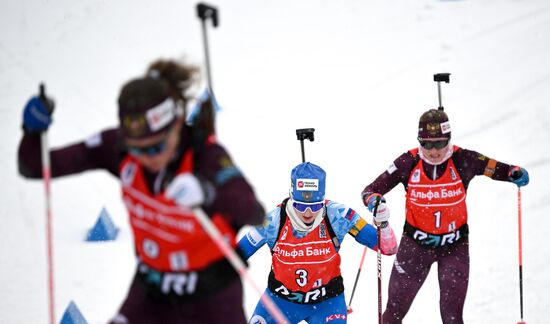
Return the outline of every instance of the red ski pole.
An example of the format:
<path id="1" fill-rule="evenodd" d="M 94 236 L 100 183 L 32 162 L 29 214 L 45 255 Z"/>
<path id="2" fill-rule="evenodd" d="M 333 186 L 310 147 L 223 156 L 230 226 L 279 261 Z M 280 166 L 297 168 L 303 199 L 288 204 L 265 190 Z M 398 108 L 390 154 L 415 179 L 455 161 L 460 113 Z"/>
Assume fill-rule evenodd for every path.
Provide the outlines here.
<path id="1" fill-rule="evenodd" d="M 347 307 L 347 313 L 350 314 L 353 312 L 351 306 L 354 295 L 357 285 L 360 275 L 364 261 L 367 250 L 367 247 L 365 247 L 363 251 L 360 263 L 355 280 L 351 295 L 349 303 Z"/>
<path id="2" fill-rule="evenodd" d="M 522 259 L 522 221 L 521 198 L 521 190 L 518 185 L 518 231 L 519 253 L 519 277 L 520 299 L 520 320 L 517 324 L 526 324 L 523 318 L 523 282 Z"/>
<path id="3" fill-rule="evenodd" d="M 290 323 L 284 314 L 268 294 L 264 294 L 247 270 L 246 265 L 238 255 L 237 253 L 225 239 L 206 213 L 199 207 L 195 207 L 193 210 L 195 216 L 205 231 L 218 247 L 236 271 L 245 279 L 249 282 L 260 296 L 261 301 L 269 313 L 273 317 L 277 324 L 286 324 Z"/>
<path id="4" fill-rule="evenodd" d="M 51 193 L 50 188 L 51 174 L 49 148 L 47 130 L 44 130 L 41 134 L 41 147 L 42 173 L 45 190 L 46 229 L 47 251 L 48 290 L 49 308 L 49 318 L 50 324 L 55 324 L 55 305 L 54 286 L 53 263 L 53 253 L 52 230 L 51 198 Z M 40 84 L 40 97 L 42 101 L 47 102 L 45 94 L 44 84 Z"/>
<path id="5" fill-rule="evenodd" d="M 52 220 L 51 205 L 50 192 L 51 194 L 50 183 L 51 176 L 49 158 L 48 141 L 46 132 L 41 134 L 43 170 L 43 176 L 45 188 L 46 222 L 47 255 L 48 281 L 49 312 L 50 324 L 55 324 L 55 305 L 54 286 L 53 263 L 53 253 L 52 230 Z"/>

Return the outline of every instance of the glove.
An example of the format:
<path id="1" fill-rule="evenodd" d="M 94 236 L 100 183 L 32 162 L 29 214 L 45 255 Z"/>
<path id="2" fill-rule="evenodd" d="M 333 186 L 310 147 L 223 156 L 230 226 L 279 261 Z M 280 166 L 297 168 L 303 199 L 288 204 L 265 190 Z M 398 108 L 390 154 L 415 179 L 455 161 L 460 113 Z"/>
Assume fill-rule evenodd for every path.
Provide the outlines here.
<path id="1" fill-rule="evenodd" d="M 529 182 L 529 175 L 526 169 L 516 166 L 515 166 L 510 169 L 508 176 L 509 176 L 509 180 L 515 184 L 519 187 L 526 186 Z"/>
<path id="2" fill-rule="evenodd" d="M 378 224 L 383 224 L 388 222 L 390 215 L 389 207 L 388 207 L 386 203 L 381 201 L 378 206 L 377 212 L 376 215 L 373 215 L 374 222 Z"/>
<path id="3" fill-rule="evenodd" d="M 202 111 L 204 105 L 208 103 L 212 105 L 212 111 L 214 114 L 220 111 L 221 109 L 215 97 L 211 95 L 210 90 L 206 88 L 202 93 L 197 99 L 196 102 L 191 110 L 191 112 L 187 118 L 187 122 L 190 124 L 196 124 L 199 113 Z"/>
<path id="4" fill-rule="evenodd" d="M 52 115 L 54 107 L 54 102 L 43 94 L 39 96 L 35 96 L 30 99 L 27 103 L 24 108 L 23 117 L 23 130 L 31 132 L 41 132 L 47 130 L 49 126 L 52 122 Z"/>
<path id="5" fill-rule="evenodd" d="M 376 199 L 377 197 L 381 197 L 380 201 L 380 204 L 386 202 L 385 198 L 380 195 L 381 194 L 373 193 L 364 200 L 364 203 L 368 210 L 372 213 L 376 204 Z"/>
<path id="6" fill-rule="evenodd" d="M 176 203 L 181 206 L 192 207 L 198 206 L 203 204 L 212 202 L 211 196 L 212 198 L 213 187 L 209 186 L 210 190 L 205 190 L 205 187 L 197 177 L 190 173 L 183 173 L 174 178 L 168 186 L 164 195 L 166 198 L 175 200 Z M 207 196 L 207 192 L 211 194 Z"/>

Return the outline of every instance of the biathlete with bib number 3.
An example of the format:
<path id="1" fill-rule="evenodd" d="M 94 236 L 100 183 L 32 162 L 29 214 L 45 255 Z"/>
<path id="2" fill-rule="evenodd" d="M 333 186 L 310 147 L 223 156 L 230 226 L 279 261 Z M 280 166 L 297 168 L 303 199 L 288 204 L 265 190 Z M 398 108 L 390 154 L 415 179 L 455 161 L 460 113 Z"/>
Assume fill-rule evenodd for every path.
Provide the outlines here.
<path id="1" fill-rule="evenodd" d="M 291 182 L 290 197 L 283 200 L 281 204 L 268 213 L 264 225 L 255 227 L 239 241 L 239 247 L 247 259 L 266 243 L 272 252 L 272 265 L 265 294 L 269 295 L 287 317 L 291 323 L 297 323 L 303 320 L 309 323 L 347 323 L 347 313 L 343 281 L 340 271 L 340 256 L 338 252 L 341 244 L 347 233 L 352 235 L 356 241 L 375 250 L 380 247 L 382 253 L 386 255 L 396 254 L 397 242 L 393 231 L 388 222 L 389 210 L 385 203 L 380 203 L 374 221 L 381 226 L 381 243 L 378 247 L 376 227 L 367 222 L 352 209 L 343 204 L 325 199 L 325 171 L 314 163 L 306 162 L 298 165 L 291 171 Z M 274 319 L 270 316 L 261 300 L 257 305 L 249 323 L 275 323 Z"/>
<path id="2" fill-rule="evenodd" d="M 440 292 L 440 311 L 443 324 L 456 324 L 463 323 L 463 308 L 468 285 L 469 271 L 468 215 L 466 207 L 466 191 L 470 182 L 475 176 L 484 175 L 494 180 L 513 182 L 518 186 L 528 185 L 529 177 L 526 169 L 499 162 L 474 151 L 465 149 L 451 144 L 451 129 L 447 114 L 441 109 L 431 109 L 422 114 L 419 121 L 418 135 L 419 147 L 404 153 L 395 160 L 391 166 L 363 190 L 362 195 L 364 203 L 369 209 L 373 208 L 376 197 L 385 194 L 401 183 L 406 189 L 406 219 L 403 232 L 389 282 L 387 306 L 383 316 L 383 322 L 390 324 L 402 323 L 415 297 L 425 280 L 433 263 L 437 263 Z"/>

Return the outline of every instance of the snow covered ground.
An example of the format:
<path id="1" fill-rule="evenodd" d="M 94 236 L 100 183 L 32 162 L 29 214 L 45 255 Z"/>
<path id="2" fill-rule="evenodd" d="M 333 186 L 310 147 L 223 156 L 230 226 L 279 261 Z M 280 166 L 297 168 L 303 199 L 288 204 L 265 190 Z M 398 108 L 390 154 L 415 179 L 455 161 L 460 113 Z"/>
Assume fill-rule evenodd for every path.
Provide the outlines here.
<path id="1" fill-rule="evenodd" d="M 351 0 L 257 1 L 235 0 L 211 2 L 221 10 L 220 28 L 209 31 L 214 86 L 223 109 L 217 121 L 219 137 L 253 185 L 268 210 L 273 207 L 287 194 L 290 171 L 301 159 L 295 128 L 315 127 L 315 141 L 306 143 L 306 158 L 322 166 L 328 173 L 327 197 L 345 203 L 367 216 L 359 198 L 360 191 L 405 150 L 415 147 L 417 119 L 424 110 L 437 106 L 437 85 L 431 80 L 434 73 L 451 72 L 451 84 L 442 84 L 443 103 L 451 119 L 454 143 L 496 159 L 528 168 L 532 183 L 523 189 L 524 291 L 525 318 L 528 323 L 548 323 L 550 281 L 546 273 L 549 264 L 550 210 L 550 151 L 550 3 L 545 0 L 499 0 L 457 1 L 411 0 L 399 1 Z M 43 81 L 56 101 L 55 121 L 48 136 L 54 146 L 79 140 L 116 123 L 116 98 L 123 82 L 144 72 L 147 64 L 157 58 L 183 58 L 201 65 L 203 60 L 200 26 L 191 1 L 6 0 L 0 2 L 0 177 L 3 185 L 0 190 L 0 323 L 46 323 L 48 319 L 44 197 L 42 182 L 25 180 L 17 175 L 16 160 L 23 105 Z M 55 181 L 52 186 L 52 207 L 54 220 L 56 316 L 58 320 L 72 299 L 90 323 L 104 323 L 118 310 L 134 270 L 133 248 L 117 181 L 100 170 Z M 464 315 L 467 323 L 511 323 L 519 321 L 517 193 L 516 186 L 479 177 L 470 184 L 468 197 L 471 235 L 471 277 Z M 355 312 L 349 316 L 349 323 L 373 323 L 377 322 L 376 254 L 369 251 L 353 303 Z M 406 323 L 440 323 L 435 268 L 411 307 Z M 97 244 L 83 242 L 87 231 L 94 223 L 104 206 L 121 229 L 117 241 Z M 350 237 L 342 244 L 342 269 L 349 297 L 363 248 Z M 404 219 L 404 189 L 396 188 L 387 197 L 392 213 L 391 222 L 399 236 Z M 269 254 L 266 248 L 252 257 L 250 272 L 261 287 L 265 286 L 269 267 Z M 250 315 L 259 297 L 247 283 L 245 306 Z M 393 257 L 383 257 L 383 281 L 386 288 Z"/>

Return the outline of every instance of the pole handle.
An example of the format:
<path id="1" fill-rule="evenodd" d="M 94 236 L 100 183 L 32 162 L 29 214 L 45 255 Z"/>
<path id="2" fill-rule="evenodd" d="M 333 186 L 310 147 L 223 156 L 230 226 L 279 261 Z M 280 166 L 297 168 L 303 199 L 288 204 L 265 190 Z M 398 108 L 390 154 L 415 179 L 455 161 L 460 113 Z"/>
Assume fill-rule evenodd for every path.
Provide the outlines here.
<path id="1" fill-rule="evenodd" d="M 302 162 L 305 162 L 305 152 L 304 145 L 303 143 L 305 139 L 307 139 L 311 141 L 314 141 L 314 133 L 315 129 L 313 128 L 306 128 L 302 129 L 296 129 L 296 132 L 297 138 L 300 142 L 301 146 Z"/>
<path id="2" fill-rule="evenodd" d="M 218 27 L 219 23 L 219 17 L 217 8 L 213 6 L 203 3 L 199 3 L 196 7 L 197 11 L 197 15 L 201 20 L 205 21 L 209 19 L 212 19 L 212 24 L 214 28 Z"/>
<path id="3" fill-rule="evenodd" d="M 381 200 L 381 196 L 377 195 L 375 199 L 375 205 L 373 211 L 373 217 L 376 217 L 378 210 L 379 205 Z"/>
<path id="4" fill-rule="evenodd" d="M 441 82 L 449 83 L 450 81 L 450 73 L 436 73 L 438 74 L 434 74 L 433 78 L 436 83 L 437 81 L 438 91 L 438 99 L 439 103 L 438 110 L 444 110 L 442 103 L 441 86 Z"/>
<path id="5" fill-rule="evenodd" d="M 437 73 L 436 75 L 435 73 L 433 77 L 435 82 L 442 82 L 449 83 L 450 81 L 450 73 Z"/>

